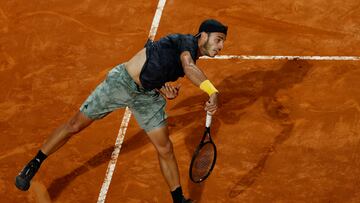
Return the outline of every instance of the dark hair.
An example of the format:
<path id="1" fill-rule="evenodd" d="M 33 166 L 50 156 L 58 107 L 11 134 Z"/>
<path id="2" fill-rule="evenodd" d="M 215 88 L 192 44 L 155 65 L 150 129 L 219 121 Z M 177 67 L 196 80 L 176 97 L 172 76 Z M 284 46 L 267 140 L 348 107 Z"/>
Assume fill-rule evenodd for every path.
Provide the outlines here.
<path id="1" fill-rule="evenodd" d="M 228 27 L 220 22 L 214 19 L 208 19 L 204 21 L 203 21 L 200 26 L 198 32 L 199 33 L 195 35 L 195 37 L 199 37 L 201 32 L 211 33 L 212 32 L 217 32 L 224 33 L 226 36 L 227 34 Z"/>

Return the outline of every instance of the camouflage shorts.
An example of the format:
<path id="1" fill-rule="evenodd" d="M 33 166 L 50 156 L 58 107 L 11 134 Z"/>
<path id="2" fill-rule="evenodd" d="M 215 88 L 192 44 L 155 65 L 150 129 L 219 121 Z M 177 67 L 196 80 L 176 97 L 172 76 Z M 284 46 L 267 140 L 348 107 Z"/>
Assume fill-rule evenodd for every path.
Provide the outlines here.
<path id="1" fill-rule="evenodd" d="M 133 80 L 126 70 L 124 63 L 113 68 L 108 74 L 105 80 L 100 84 L 96 88 L 81 106 L 79 110 L 91 119 L 100 119 L 104 117 L 114 110 L 128 106 L 131 110 L 141 128 L 148 132 L 156 128 L 166 125 L 166 115 L 165 110 L 166 100 L 155 90 L 148 91 L 138 86 Z"/>

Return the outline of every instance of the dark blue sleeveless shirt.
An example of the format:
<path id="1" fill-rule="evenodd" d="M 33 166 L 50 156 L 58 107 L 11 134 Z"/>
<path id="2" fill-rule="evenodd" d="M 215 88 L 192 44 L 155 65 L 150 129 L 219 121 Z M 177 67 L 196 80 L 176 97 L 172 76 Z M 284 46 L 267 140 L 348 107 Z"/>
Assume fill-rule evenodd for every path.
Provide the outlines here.
<path id="1" fill-rule="evenodd" d="M 172 34 L 162 38 L 157 41 L 148 40 L 145 46 L 146 48 L 146 61 L 141 71 L 140 76 L 140 82 L 144 89 L 149 90 L 155 89 L 155 88 L 159 89 L 167 82 L 172 81 L 176 81 L 179 77 L 183 77 L 185 74 L 181 62 L 180 58 L 180 54 L 185 51 L 189 51 L 194 62 L 196 62 L 197 58 L 198 47 L 197 40 L 193 35 L 187 34 L 188 35 L 180 34 Z"/>

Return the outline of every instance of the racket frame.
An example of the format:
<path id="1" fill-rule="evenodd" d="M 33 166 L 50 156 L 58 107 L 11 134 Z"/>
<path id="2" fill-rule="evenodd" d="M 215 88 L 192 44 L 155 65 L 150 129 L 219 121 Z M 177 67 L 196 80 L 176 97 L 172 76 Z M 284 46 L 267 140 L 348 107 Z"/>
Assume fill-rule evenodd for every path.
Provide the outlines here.
<path id="1" fill-rule="evenodd" d="M 190 162 L 189 175 L 190 179 L 195 183 L 199 183 L 203 181 L 208 178 L 208 177 L 211 173 L 215 165 L 217 157 L 217 151 L 216 146 L 211 137 L 210 132 L 210 127 L 212 118 L 210 114 L 208 113 L 207 112 L 206 121 L 206 125 L 204 135 L 203 135 L 199 145 L 197 147 L 192 157 L 191 164 Z M 194 180 L 193 176 L 192 175 L 192 170 L 195 160 L 197 157 L 202 147 L 207 144 L 211 144 L 213 146 L 214 150 L 214 158 L 211 166 L 207 174 L 199 180 Z M 205 139 L 208 138 L 207 140 Z"/>

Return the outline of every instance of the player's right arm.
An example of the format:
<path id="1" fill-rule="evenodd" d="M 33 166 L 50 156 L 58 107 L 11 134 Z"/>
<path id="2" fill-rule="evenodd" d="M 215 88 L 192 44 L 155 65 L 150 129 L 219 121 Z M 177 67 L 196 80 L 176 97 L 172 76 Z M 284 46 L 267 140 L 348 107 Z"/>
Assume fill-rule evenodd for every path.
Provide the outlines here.
<path id="1" fill-rule="evenodd" d="M 193 84 L 199 87 L 208 94 L 210 98 L 209 99 L 207 103 L 205 105 L 205 110 L 210 112 L 211 114 L 215 113 L 217 109 L 218 97 L 218 91 L 207 78 L 203 71 L 197 67 L 191 56 L 190 52 L 189 51 L 185 51 L 181 53 L 180 57 L 183 69 L 185 74 Z"/>

